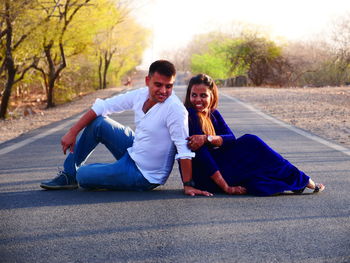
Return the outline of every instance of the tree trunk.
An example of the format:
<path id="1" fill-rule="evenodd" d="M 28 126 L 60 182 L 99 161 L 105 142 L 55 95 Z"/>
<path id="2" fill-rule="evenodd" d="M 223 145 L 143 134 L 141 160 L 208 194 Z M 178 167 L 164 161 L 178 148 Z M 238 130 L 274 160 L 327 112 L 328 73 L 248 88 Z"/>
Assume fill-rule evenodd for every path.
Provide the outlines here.
<path id="1" fill-rule="evenodd" d="M 103 89 L 102 78 L 102 66 L 103 62 L 101 54 L 99 57 L 98 75 L 99 79 L 99 89 Z"/>
<path id="2" fill-rule="evenodd" d="M 49 79 L 48 86 L 47 91 L 48 89 L 47 98 L 47 106 L 45 107 L 50 108 L 55 107 L 54 98 L 54 93 L 55 79 L 51 77 Z"/>
<path id="3" fill-rule="evenodd" d="M 113 55 L 111 52 L 109 55 L 108 51 L 105 52 L 104 61 L 103 78 L 103 89 L 107 88 L 107 75 L 108 69 Z"/>
<path id="4" fill-rule="evenodd" d="M 10 12 L 9 14 L 10 7 L 8 2 L 7 1 L 5 7 L 6 21 L 6 25 L 7 29 L 6 34 L 6 45 L 5 64 L 5 68 L 7 72 L 7 80 L 1 103 L 0 114 L 0 119 L 5 119 L 11 94 L 12 87 L 14 83 L 16 73 L 16 69 L 14 63 L 12 53 L 12 43 L 13 39 L 12 30 L 12 26 L 10 18 Z"/>
<path id="5" fill-rule="evenodd" d="M 44 46 L 44 49 L 48 65 L 49 71 L 47 75 L 48 75 L 48 86 L 47 91 L 48 89 L 47 98 L 47 108 L 50 108 L 55 106 L 54 99 L 54 93 L 55 83 L 59 76 L 61 71 L 66 67 L 65 55 L 64 54 L 63 46 L 64 45 L 60 44 L 61 61 L 58 67 L 57 68 L 53 59 L 52 60 L 52 55 L 51 53 L 53 45 L 53 41 L 49 41 L 51 42 L 49 44 Z"/>
<path id="6" fill-rule="evenodd" d="M 107 85 L 107 79 L 108 63 L 106 59 L 104 62 L 103 77 L 103 82 L 102 86 L 103 84 L 102 88 L 105 89 L 106 89 Z"/>
<path id="7" fill-rule="evenodd" d="M 5 119 L 11 94 L 13 83 L 14 85 L 15 74 L 16 76 L 16 71 L 13 66 L 13 61 L 9 61 L 6 63 L 11 64 L 12 64 L 12 66 L 11 68 L 8 64 L 7 73 L 7 81 L 6 85 L 1 102 L 0 117 L 0 119 Z"/>

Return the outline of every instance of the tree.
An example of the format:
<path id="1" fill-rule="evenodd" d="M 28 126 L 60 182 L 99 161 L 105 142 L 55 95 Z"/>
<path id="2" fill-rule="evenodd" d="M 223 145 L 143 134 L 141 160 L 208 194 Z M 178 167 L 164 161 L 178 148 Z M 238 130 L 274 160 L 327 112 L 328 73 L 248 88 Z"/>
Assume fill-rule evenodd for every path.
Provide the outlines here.
<path id="1" fill-rule="evenodd" d="M 175 50 L 168 50 L 164 51 L 161 53 L 161 57 L 170 61 L 174 64 L 178 72 L 179 71 L 183 71 L 183 72 L 192 70 L 191 69 L 191 56 L 190 49 L 187 47 L 183 47 Z"/>
<path id="2" fill-rule="evenodd" d="M 189 71 L 194 70 L 196 73 L 203 69 L 198 68 L 200 65 L 200 60 L 199 56 L 206 54 L 206 58 L 209 58 L 207 53 L 213 54 L 214 43 L 219 43 L 225 40 L 228 36 L 220 32 L 208 32 L 210 33 L 195 35 L 187 46 L 174 50 L 162 51 L 162 57 L 169 60 L 173 62 L 176 67 L 179 71 Z M 206 69 L 211 68 L 207 64 Z M 208 61 L 209 64 L 212 62 Z M 199 72 L 204 72 L 203 70 Z M 193 58 L 194 62 L 192 63 Z M 193 57 L 197 57 L 194 59 Z M 206 73 L 209 74 L 209 72 Z"/>
<path id="3" fill-rule="evenodd" d="M 194 54 L 191 59 L 191 69 L 192 73 L 204 73 L 210 75 L 212 78 L 217 79 L 223 79 L 229 77 L 225 58 L 218 52 L 217 47 L 215 42 L 211 46 L 210 51 L 206 53 L 202 54 Z"/>
<path id="4" fill-rule="evenodd" d="M 139 64 L 140 64 L 143 51 L 147 46 L 147 40 L 150 32 L 138 24 L 128 15 L 128 9 L 124 9 L 118 13 L 118 10 L 115 11 L 114 22 L 106 27 L 97 37 L 95 43 L 98 54 L 98 64 L 99 88 L 103 89 L 107 87 L 107 75 L 113 68 L 114 75 L 118 82 L 122 75 L 131 70 Z"/>
<path id="5" fill-rule="evenodd" d="M 150 35 L 150 31 L 144 28 L 137 23 L 130 17 L 120 24 L 116 30 L 116 34 L 118 37 L 115 42 L 117 46 L 117 55 L 113 61 L 112 65 L 115 77 L 118 82 L 124 74 L 134 70 L 137 65 L 141 64 L 144 50 L 148 47 L 148 40 Z"/>
<path id="6" fill-rule="evenodd" d="M 229 77 L 229 72 L 226 61 L 225 54 L 222 52 L 224 43 L 226 43 L 228 36 L 219 32 L 211 32 L 207 34 L 199 35 L 195 36 L 191 42 L 188 46 L 188 54 L 191 54 L 190 61 L 190 68 L 193 73 L 204 73 L 210 75 L 211 77 L 221 79 Z"/>
<path id="7" fill-rule="evenodd" d="M 38 66 L 34 67 L 41 72 L 44 80 L 47 96 L 47 108 L 53 107 L 55 106 L 54 97 L 54 92 L 55 84 L 60 75 L 61 71 L 67 66 L 66 60 L 65 47 L 69 41 L 65 37 L 68 33 L 73 21 L 81 9 L 88 7 L 89 0 L 53 0 L 53 2 L 41 1 L 41 9 L 47 18 L 47 20 L 43 28 L 44 29 L 42 41 L 42 45 L 44 56 L 46 61 L 45 65 Z M 83 44 L 82 46 L 76 45 L 71 51 L 71 55 L 78 54 L 82 51 Z"/>
<path id="8" fill-rule="evenodd" d="M 350 63 L 350 16 L 349 18 L 350 13 L 345 15 L 338 18 L 333 27 L 333 32 L 332 37 L 331 44 L 334 48 L 335 54 L 335 58 L 333 67 L 337 68 L 336 84 L 339 85 L 344 84 L 344 82 L 350 80 L 350 67 L 349 69 Z"/>
<path id="9" fill-rule="evenodd" d="M 97 47 L 98 65 L 99 89 L 105 89 L 107 86 L 107 75 L 113 56 L 118 52 L 118 48 L 115 42 L 118 37 L 116 34 L 116 28 L 124 21 L 126 17 L 128 12 L 121 12 L 112 4 L 114 3 L 109 2 L 108 9 L 112 14 L 110 17 L 109 23 L 106 23 L 105 27 L 99 32 L 95 40 L 95 46 Z"/>
<path id="10" fill-rule="evenodd" d="M 20 49 L 23 44 L 37 28 L 41 21 L 35 20 L 27 14 L 34 8 L 36 0 L 20 0 L 16 1 L 6 0 L 1 0 L 0 35 L 0 45 L 1 49 L 0 56 L 0 77 L 4 78 L 6 83 L 2 95 L 0 113 L 0 118 L 5 119 L 13 85 L 22 80 L 29 69 L 35 66 L 39 60 L 37 56 L 32 54 L 26 57 L 17 58 L 20 57 L 13 55 Z"/>
<path id="11" fill-rule="evenodd" d="M 294 85 L 299 85 L 326 86 L 324 85 L 336 86 L 341 85 L 350 80 L 350 22 L 349 15 L 347 15 L 336 18 L 335 23 L 331 27 L 331 34 L 327 34 L 324 38 L 319 37 L 315 38 L 311 41 L 305 42 L 291 42 L 284 48 L 284 56 L 287 57 L 293 69 L 291 80 Z"/>
<path id="12" fill-rule="evenodd" d="M 253 35 L 248 35 L 243 38 L 233 39 L 227 42 L 224 52 L 226 56 L 231 74 L 234 74 L 238 69 L 239 71 L 246 70 L 247 75 L 254 85 L 259 86 L 263 84 L 282 85 L 288 80 L 290 74 L 289 71 L 289 65 L 288 60 L 282 57 L 282 48 L 278 46 L 272 41 L 265 38 Z M 281 74 L 288 74 L 282 78 Z"/>
<path id="13" fill-rule="evenodd" d="M 330 73 L 324 70 L 325 65 L 329 63 L 332 59 L 333 55 L 330 51 L 331 49 L 329 45 L 320 39 L 314 39 L 313 41 L 303 42 L 289 42 L 284 48 L 283 53 L 283 57 L 286 57 L 292 68 L 290 80 L 290 84 L 296 86 L 302 86 L 309 85 L 322 86 L 329 82 L 326 80 L 329 79 Z"/>

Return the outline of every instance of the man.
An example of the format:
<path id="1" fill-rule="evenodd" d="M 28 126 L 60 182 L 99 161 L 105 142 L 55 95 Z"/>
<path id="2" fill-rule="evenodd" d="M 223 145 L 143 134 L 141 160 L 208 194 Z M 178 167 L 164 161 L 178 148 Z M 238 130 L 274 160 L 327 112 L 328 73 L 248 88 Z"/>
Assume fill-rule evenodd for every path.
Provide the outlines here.
<path id="1" fill-rule="evenodd" d="M 64 163 L 64 168 L 54 179 L 42 182 L 40 186 L 45 189 L 75 189 L 79 185 L 84 188 L 98 188 L 124 190 L 144 191 L 151 190 L 160 185 L 165 183 L 169 176 L 175 159 L 179 159 L 184 183 L 185 194 L 192 195 L 203 195 L 210 196 L 210 193 L 196 189 L 191 185 L 192 171 L 191 159 L 194 155 L 187 146 L 188 128 L 187 112 L 180 100 L 172 92 L 176 74 L 175 65 L 165 60 L 158 60 L 151 64 L 148 75 L 145 79 L 147 87 L 131 91 L 105 100 L 97 99 L 90 110 L 82 116 L 78 122 L 62 137 L 61 143 L 64 155 L 69 148 L 69 153 Z M 90 153 L 94 150 L 98 143 L 103 143 L 117 160 L 114 164 L 95 164 L 83 165 Z M 114 112 L 119 112 L 125 110 L 134 110 L 136 128 L 135 133 L 129 128 L 124 126 L 117 122 L 105 116 Z M 84 129 L 82 134 L 76 144 L 76 138 L 79 132 Z"/>

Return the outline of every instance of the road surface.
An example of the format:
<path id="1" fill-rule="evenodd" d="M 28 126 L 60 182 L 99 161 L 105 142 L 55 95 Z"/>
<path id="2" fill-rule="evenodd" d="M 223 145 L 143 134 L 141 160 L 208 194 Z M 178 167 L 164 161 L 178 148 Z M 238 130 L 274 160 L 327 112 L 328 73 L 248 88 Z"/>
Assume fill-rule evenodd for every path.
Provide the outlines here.
<path id="1" fill-rule="evenodd" d="M 44 191 L 39 186 L 40 181 L 53 177 L 64 159 L 59 142 L 61 137 L 77 116 L 34 131 L 0 145 L 0 262 L 238 262 L 242 263 L 267 262 L 350 262 L 350 156 L 347 149 L 334 147 L 333 143 L 325 144 L 304 132 L 281 124 L 226 95 L 221 95 L 219 108 L 237 137 L 249 132 L 258 135 L 277 151 L 317 181 L 326 184 L 326 190 L 320 194 L 284 195 L 268 197 L 216 195 L 212 197 L 190 197 L 183 195 L 182 188 L 177 166 L 176 165 L 166 185 L 149 192 L 88 191 L 83 189 L 63 191 Z M 113 162 L 113 157 L 101 146 L 96 149 L 88 162 Z M 114 119 L 133 127 L 131 111 L 113 115 Z M 175 89 L 178 96 L 183 97 L 184 91 L 184 87 Z"/>

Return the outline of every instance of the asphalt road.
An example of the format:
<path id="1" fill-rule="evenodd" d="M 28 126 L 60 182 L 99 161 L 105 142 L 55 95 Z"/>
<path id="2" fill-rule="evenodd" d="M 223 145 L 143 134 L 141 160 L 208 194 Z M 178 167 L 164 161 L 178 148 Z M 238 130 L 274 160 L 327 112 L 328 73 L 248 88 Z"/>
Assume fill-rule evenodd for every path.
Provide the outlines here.
<path id="1" fill-rule="evenodd" d="M 341 151 L 314 139 L 262 116 L 229 97 L 221 96 L 220 109 L 237 137 L 249 132 L 258 135 L 276 150 L 317 181 L 326 184 L 326 190 L 320 194 L 284 195 L 265 197 L 216 195 L 212 197 L 190 197 L 183 195 L 177 165 L 166 185 L 150 192 L 91 191 L 84 190 L 46 191 L 39 187 L 40 182 L 55 175 L 64 158 L 60 150 L 59 140 L 74 118 L 47 126 L 0 145 L 0 262 L 241 262 L 245 263 L 264 262 L 350 262 L 350 154 L 346 151 Z M 90 162 L 113 162 L 112 156 L 102 147 L 98 147 L 91 157 Z M 131 112 L 113 115 L 116 120 L 131 126 L 133 117 Z M 177 89 L 177 95 L 183 96 L 183 89 Z"/>

